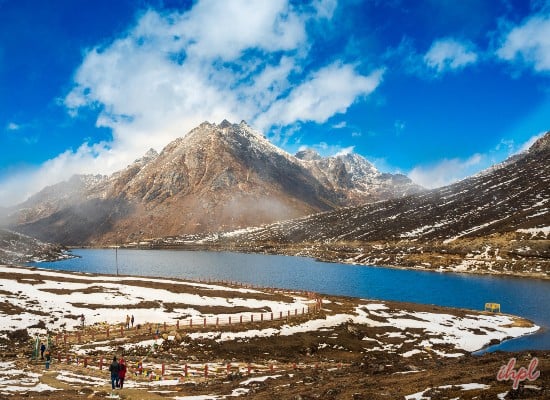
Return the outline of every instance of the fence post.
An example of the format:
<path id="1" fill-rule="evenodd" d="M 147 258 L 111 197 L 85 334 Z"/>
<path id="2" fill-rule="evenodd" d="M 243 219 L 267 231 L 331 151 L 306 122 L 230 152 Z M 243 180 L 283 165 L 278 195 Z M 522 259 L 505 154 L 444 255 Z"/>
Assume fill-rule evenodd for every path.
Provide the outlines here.
<path id="1" fill-rule="evenodd" d="M 209 365 L 205 364 L 204 371 L 204 377 L 207 378 L 208 376 L 208 366 Z"/>
<path id="2" fill-rule="evenodd" d="M 109 326 L 107 326 L 106 331 L 106 335 L 108 339 L 109 337 Z"/>
<path id="3" fill-rule="evenodd" d="M 273 312 L 271 312 L 271 321 L 273 321 Z"/>
<path id="4" fill-rule="evenodd" d="M 280 314 L 279 319 L 282 319 L 282 311 L 280 311 Z"/>
<path id="5" fill-rule="evenodd" d="M 192 322 L 192 320 L 193 322 L 192 317 L 189 322 L 190 329 L 191 327 L 192 329 L 192 324 L 193 326 Z"/>
<path id="6" fill-rule="evenodd" d="M 228 363 L 226 368 L 228 376 L 230 373 L 231 369 L 231 365 L 232 364 Z"/>
<path id="7" fill-rule="evenodd" d="M 254 320 L 254 317 L 252 313 L 251 315 L 251 322 L 255 321 Z"/>
<path id="8" fill-rule="evenodd" d="M 216 328 L 218 328 L 219 322 L 219 317 L 216 317 Z"/>
<path id="9" fill-rule="evenodd" d="M 188 366 L 186 363 L 184 366 L 184 371 L 185 377 L 188 377 Z"/>
<path id="10" fill-rule="evenodd" d="M 203 326 L 206 327 L 206 317 L 205 317 L 203 322 Z"/>
<path id="11" fill-rule="evenodd" d="M 228 318 L 229 325 L 231 325 L 231 316 L 229 316 L 229 320 Z"/>
<path id="12" fill-rule="evenodd" d="M 177 320 L 176 323 L 176 329 L 179 330 L 179 320 Z"/>
<path id="13" fill-rule="evenodd" d="M 261 315 L 261 320 L 263 323 L 264 318 L 263 317 L 263 313 L 259 314 Z"/>
<path id="14" fill-rule="evenodd" d="M 102 370 L 103 366 L 103 357 L 100 357 L 99 363 L 99 367 L 100 371 Z"/>
<path id="15" fill-rule="evenodd" d="M 248 364 L 247 368 L 248 372 L 248 375 L 251 375 L 251 369 L 252 369 L 250 364 Z"/>
<path id="16" fill-rule="evenodd" d="M 243 318 L 241 314 L 240 316 L 240 322 L 242 325 L 243 322 Z"/>
<path id="17" fill-rule="evenodd" d="M 165 363 L 163 362 L 161 366 L 161 376 L 164 376 L 165 374 Z"/>
<path id="18" fill-rule="evenodd" d="M 88 365 L 88 360 L 86 356 L 84 359 L 84 367 L 86 368 Z"/>

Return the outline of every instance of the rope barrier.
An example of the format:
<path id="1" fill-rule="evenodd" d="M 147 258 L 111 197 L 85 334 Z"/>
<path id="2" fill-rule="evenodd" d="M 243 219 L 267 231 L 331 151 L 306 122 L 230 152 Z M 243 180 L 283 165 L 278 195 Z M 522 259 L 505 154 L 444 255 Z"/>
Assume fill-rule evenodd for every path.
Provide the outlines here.
<path id="1" fill-rule="evenodd" d="M 237 374 L 249 376 L 256 374 L 299 371 L 300 370 L 329 370 L 342 369 L 352 364 L 337 362 L 317 362 L 309 364 L 293 362 L 289 363 L 273 363 L 266 364 L 238 362 L 229 363 L 217 362 L 193 363 L 168 363 L 164 362 L 156 363 L 151 362 L 145 363 L 144 359 L 134 360 L 129 357 L 125 357 L 127 368 L 127 373 L 135 379 L 144 381 L 174 379 L 183 380 L 187 378 L 201 378 L 208 379 L 225 378 L 231 375 Z M 71 354 L 65 354 L 57 353 L 56 359 L 58 364 L 74 365 L 84 369 L 101 371 L 109 369 L 104 360 L 109 360 L 110 356 L 100 356 L 90 357 Z"/>

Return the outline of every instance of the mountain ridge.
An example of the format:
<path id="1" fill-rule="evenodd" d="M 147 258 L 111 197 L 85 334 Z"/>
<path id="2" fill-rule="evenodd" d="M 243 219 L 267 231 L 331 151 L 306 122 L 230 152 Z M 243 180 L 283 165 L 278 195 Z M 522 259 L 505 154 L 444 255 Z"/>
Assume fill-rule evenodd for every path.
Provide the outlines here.
<path id="1" fill-rule="evenodd" d="M 422 189 L 407 178 L 380 173 L 366 160 L 359 156 L 326 158 L 313 163 L 302 160 L 278 148 L 242 121 L 236 125 L 225 120 L 218 124 L 204 122 L 184 136 L 171 142 L 159 154 L 152 149 L 124 169 L 109 176 L 80 176 L 45 189 L 12 211 L 10 227 L 15 230 L 71 245 L 95 245 L 178 234 L 216 232 L 287 219 L 394 196 L 402 196 Z"/>

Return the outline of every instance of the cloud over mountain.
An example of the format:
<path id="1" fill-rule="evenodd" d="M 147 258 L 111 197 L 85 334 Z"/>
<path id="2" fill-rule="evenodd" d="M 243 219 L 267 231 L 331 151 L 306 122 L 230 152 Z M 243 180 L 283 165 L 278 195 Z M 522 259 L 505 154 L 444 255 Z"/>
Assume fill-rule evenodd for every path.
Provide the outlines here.
<path id="1" fill-rule="evenodd" d="M 2 203 L 21 200 L 40 187 L 68 177 L 74 173 L 108 173 L 124 167 L 149 148 L 160 148 L 175 138 L 181 136 L 204 120 L 245 119 L 258 128 L 265 130 L 273 126 L 287 126 L 299 121 L 325 121 L 336 113 L 344 112 L 351 104 L 375 90 L 380 81 L 381 72 L 365 73 L 359 72 L 358 65 L 336 60 L 327 64 L 310 65 L 308 58 L 311 45 L 307 28 L 331 17 L 335 7 L 334 1 L 318 1 L 308 6 L 296 6 L 285 0 L 262 2 L 239 1 L 221 2 L 207 0 L 196 3 L 191 9 L 181 12 L 160 12 L 150 9 L 141 14 L 134 25 L 122 35 L 85 51 L 82 63 L 74 75 L 73 87 L 61 101 L 74 118 L 83 113 L 97 113 L 96 126 L 112 129 L 112 140 L 92 144 L 84 143 L 75 150 L 69 150 L 33 170 L 27 170 L 4 182 L 0 197 Z"/>

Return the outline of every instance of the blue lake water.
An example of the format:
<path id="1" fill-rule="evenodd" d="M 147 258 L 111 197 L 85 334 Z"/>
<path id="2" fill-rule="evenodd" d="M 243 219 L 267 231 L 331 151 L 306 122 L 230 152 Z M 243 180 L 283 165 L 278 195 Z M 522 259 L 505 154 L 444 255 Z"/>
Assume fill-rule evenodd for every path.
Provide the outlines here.
<path id="1" fill-rule="evenodd" d="M 169 277 L 188 279 L 210 278 L 214 280 L 229 280 L 266 286 L 317 291 L 321 293 L 374 299 L 402 301 L 482 310 L 486 302 L 500 303 L 502 312 L 519 315 L 534 321 L 543 328 L 539 333 L 505 342 L 490 349 L 512 351 L 521 350 L 550 349 L 550 282 L 544 280 L 430 272 L 318 262 L 310 258 L 221 252 L 166 250 L 131 250 L 119 249 L 115 256 L 115 249 L 77 249 L 72 252 L 80 257 L 56 262 L 32 263 L 28 265 L 53 269 L 84 272 L 114 274 L 118 271 L 122 275 Z"/>

